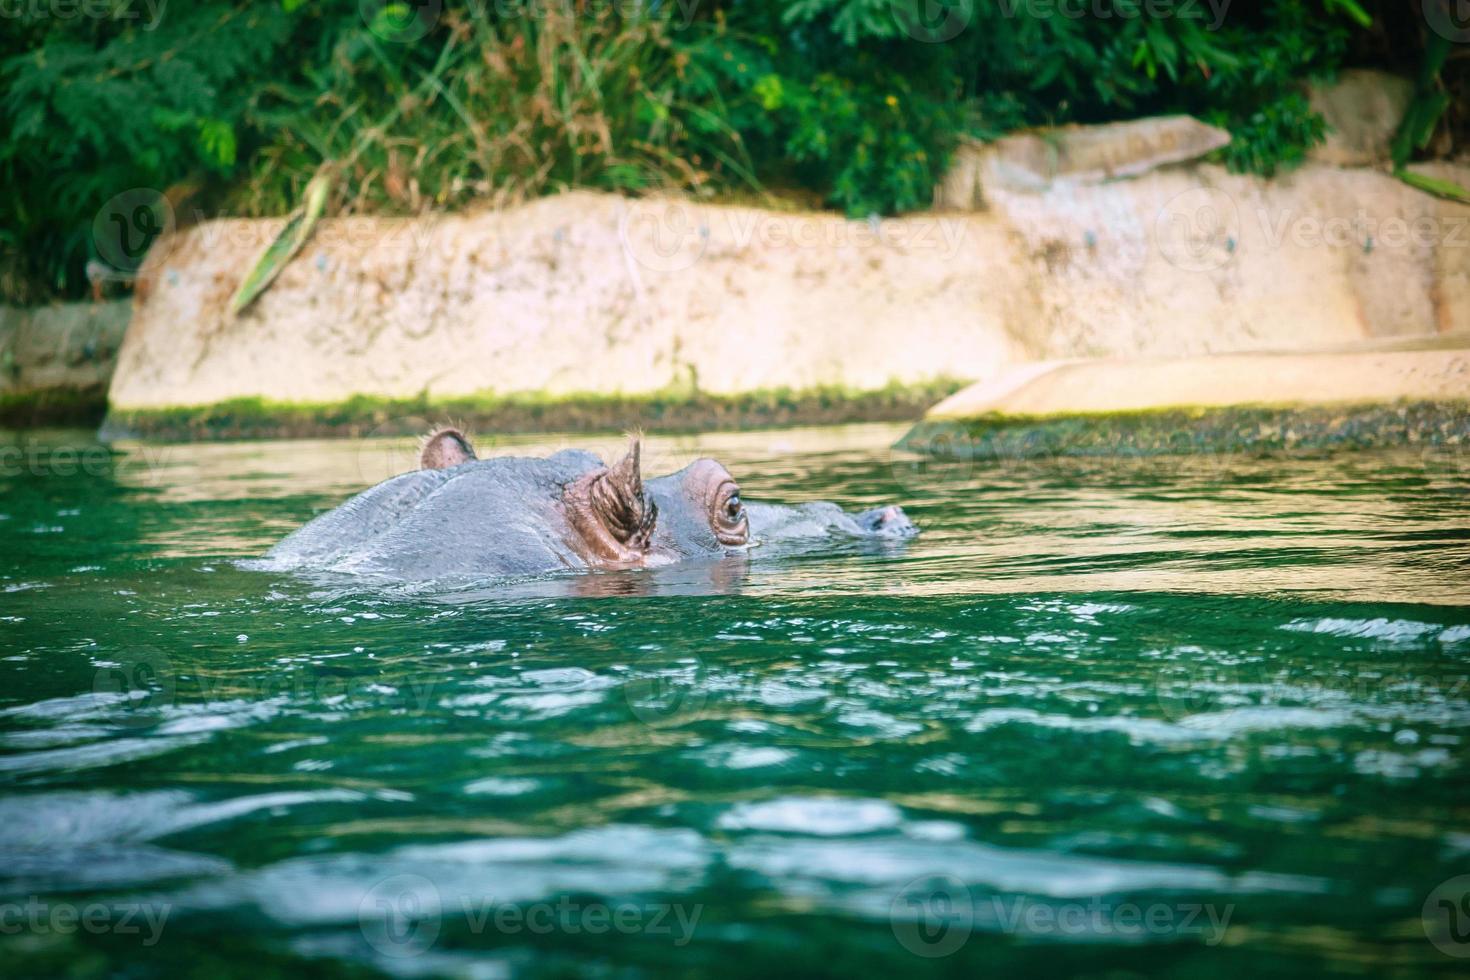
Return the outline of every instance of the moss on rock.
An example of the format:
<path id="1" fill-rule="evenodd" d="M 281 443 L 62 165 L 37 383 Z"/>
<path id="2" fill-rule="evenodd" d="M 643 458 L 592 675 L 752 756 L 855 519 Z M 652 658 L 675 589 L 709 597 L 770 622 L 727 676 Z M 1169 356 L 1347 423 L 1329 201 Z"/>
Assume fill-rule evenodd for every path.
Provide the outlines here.
<path id="1" fill-rule="evenodd" d="M 685 431 L 912 419 L 963 385 L 953 379 L 914 385 L 893 384 L 880 389 L 857 390 L 834 386 L 799 389 L 766 389 L 725 396 L 685 389 L 638 395 L 583 394 L 556 396 L 528 393 L 501 395 L 489 393 L 462 398 L 433 399 L 426 397 L 399 399 L 359 396 L 329 404 L 279 402 L 257 398 L 238 399 L 200 406 L 109 412 L 103 431 L 105 437 L 135 436 L 166 440 L 387 436 L 419 433 L 428 425 L 451 421 L 484 432 L 572 431 Z"/>
<path id="2" fill-rule="evenodd" d="M 106 412 L 106 387 L 101 385 L 86 387 L 53 387 L 14 392 L 0 392 L 0 429 L 18 429 L 42 426 L 94 426 L 102 420 Z"/>
<path id="3" fill-rule="evenodd" d="M 1409 445 L 1442 446 L 1470 446 L 1470 402 L 1415 401 L 1389 404 L 1283 406 L 1246 406 L 1223 408 L 1185 408 L 1057 416 L 987 415 L 966 419 L 926 419 L 915 425 L 897 444 L 898 448 L 931 455 L 983 459 L 1040 457 L 1062 455 L 1146 455 L 1351 448 L 1358 449 Z"/>

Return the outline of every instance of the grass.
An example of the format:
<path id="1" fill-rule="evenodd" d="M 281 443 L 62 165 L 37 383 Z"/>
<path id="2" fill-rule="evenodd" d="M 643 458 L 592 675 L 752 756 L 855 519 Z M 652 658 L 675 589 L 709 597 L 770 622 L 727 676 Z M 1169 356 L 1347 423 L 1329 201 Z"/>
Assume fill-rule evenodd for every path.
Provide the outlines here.
<path id="1" fill-rule="evenodd" d="M 704 33 L 683 35 L 673 29 L 672 10 L 626 16 L 614 5 L 550 3 L 534 17 L 481 17 L 446 9 L 442 25 L 416 45 L 398 45 L 363 29 L 347 31 L 334 48 L 331 60 L 302 87 L 274 85 L 261 98 L 259 114 L 277 136 L 252 162 L 252 174 L 229 195 L 227 211 L 251 215 L 281 214 L 294 208 L 309 180 L 326 169 L 334 174 L 334 213 L 414 214 L 489 201 L 496 206 L 520 202 L 572 186 L 637 194 L 666 187 L 701 194 L 714 187 L 758 187 L 742 139 L 728 120 L 721 81 L 710 71 L 719 51 Z"/>

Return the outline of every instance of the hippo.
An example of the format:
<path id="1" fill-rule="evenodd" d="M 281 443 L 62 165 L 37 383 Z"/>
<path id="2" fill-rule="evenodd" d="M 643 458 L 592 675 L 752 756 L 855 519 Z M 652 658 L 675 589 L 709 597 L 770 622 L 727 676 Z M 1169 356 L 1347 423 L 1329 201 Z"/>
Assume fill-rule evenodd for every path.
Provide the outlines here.
<path id="1" fill-rule="evenodd" d="M 586 451 L 565 450 L 545 458 L 501 457 L 479 460 L 469 440 L 458 429 L 444 428 L 428 437 L 420 456 L 421 469 L 390 478 L 318 516 L 280 541 L 255 566 L 268 569 L 345 572 L 405 581 L 470 577 L 524 576 L 566 570 L 651 568 L 691 559 L 721 557 L 770 542 L 833 536 L 901 540 L 919 533 L 900 507 L 892 505 L 852 514 L 826 502 L 789 506 L 746 502 L 734 477 L 717 461 L 703 457 L 672 474 L 644 481 L 640 465 L 641 440 L 633 438 L 625 455 L 609 466 Z"/>

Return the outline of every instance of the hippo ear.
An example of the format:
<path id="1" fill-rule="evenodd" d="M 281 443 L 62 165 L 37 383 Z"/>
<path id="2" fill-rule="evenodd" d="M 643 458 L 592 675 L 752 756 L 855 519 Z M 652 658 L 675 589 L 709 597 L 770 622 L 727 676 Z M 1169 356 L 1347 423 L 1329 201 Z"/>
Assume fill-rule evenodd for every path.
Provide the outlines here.
<path id="1" fill-rule="evenodd" d="M 591 504 L 600 522 L 613 537 L 622 544 L 640 547 L 645 546 L 652 533 L 657 514 L 656 505 L 645 495 L 641 477 L 640 457 L 641 443 L 635 436 L 625 456 L 594 477 L 589 488 Z"/>
<path id="2" fill-rule="evenodd" d="M 422 469 L 447 469 L 477 459 L 475 452 L 469 442 L 461 432 L 453 428 L 443 428 L 431 435 L 424 445 L 420 459 Z"/>

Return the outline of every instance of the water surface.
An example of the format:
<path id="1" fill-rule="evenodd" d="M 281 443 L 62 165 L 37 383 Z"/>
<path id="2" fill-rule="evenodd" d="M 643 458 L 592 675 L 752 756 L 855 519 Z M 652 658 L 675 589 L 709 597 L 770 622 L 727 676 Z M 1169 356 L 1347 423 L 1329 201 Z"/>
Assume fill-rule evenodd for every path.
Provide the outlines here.
<path id="1" fill-rule="evenodd" d="M 648 440 L 644 467 L 658 473 L 710 453 L 732 468 L 749 499 L 834 500 L 854 509 L 898 500 L 926 533 L 905 545 L 846 544 L 670 568 L 435 589 L 368 587 L 237 568 L 316 512 L 412 463 L 409 440 L 99 447 L 78 433 L 31 433 L 0 438 L 0 958 L 8 975 L 281 975 L 948 975 L 1418 975 L 1459 972 L 1470 949 L 1470 834 L 1470 456 L 1442 451 L 1346 455 L 933 462 L 887 450 L 900 429 L 851 427 Z M 586 446 L 610 455 L 620 439 L 480 439 L 481 455 Z"/>

